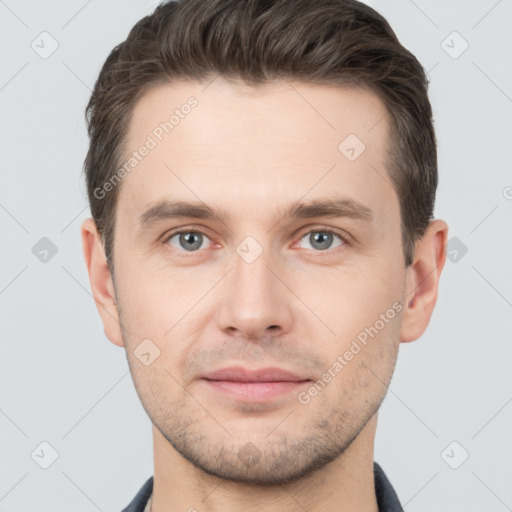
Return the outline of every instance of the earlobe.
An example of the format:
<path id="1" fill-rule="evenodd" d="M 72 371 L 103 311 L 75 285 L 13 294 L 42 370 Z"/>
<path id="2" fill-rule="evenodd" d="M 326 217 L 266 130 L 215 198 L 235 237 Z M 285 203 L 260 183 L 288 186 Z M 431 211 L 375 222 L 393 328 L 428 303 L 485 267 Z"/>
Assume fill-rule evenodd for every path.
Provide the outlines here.
<path id="1" fill-rule="evenodd" d="M 424 332 L 428 325 L 436 303 L 440 276 L 446 260 L 445 247 L 447 238 L 448 226 L 443 220 L 434 220 L 430 224 L 423 238 L 416 243 L 414 258 L 413 262 L 407 271 L 405 298 L 404 303 L 408 305 L 403 312 L 400 342 L 409 342 L 418 339 Z"/>
<path id="2" fill-rule="evenodd" d="M 116 345 L 120 346 L 124 346 L 121 327 L 116 302 L 115 291 L 110 270 L 108 266 L 101 239 L 94 221 L 91 217 L 82 222 L 81 232 L 83 253 L 89 276 L 92 293 L 99 313 L 103 323 L 105 334 L 110 341 Z"/>

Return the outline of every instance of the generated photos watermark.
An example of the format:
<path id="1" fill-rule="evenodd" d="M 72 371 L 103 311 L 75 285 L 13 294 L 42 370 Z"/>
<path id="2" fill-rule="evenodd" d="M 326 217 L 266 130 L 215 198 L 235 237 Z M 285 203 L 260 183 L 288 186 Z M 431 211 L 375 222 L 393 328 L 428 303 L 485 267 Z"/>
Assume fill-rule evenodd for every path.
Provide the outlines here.
<path id="1" fill-rule="evenodd" d="M 123 178 L 135 169 L 138 164 L 154 149 L 164 140 L 165 136 L 172 132 L 191 112 L 198 104 L 198 100 L 192 96 L 187 99 L 186 103 L 175 109 L 173 113 L 167 120 L 162 122 L 152 130 L 151 134 L 147 136 L 145 142 L 137 150 L 132 152 L 130 156 L 116 172 L 100 187 L 94 189 L 93 194 L 95 198 L 101 200 L 121 182 Z"/>

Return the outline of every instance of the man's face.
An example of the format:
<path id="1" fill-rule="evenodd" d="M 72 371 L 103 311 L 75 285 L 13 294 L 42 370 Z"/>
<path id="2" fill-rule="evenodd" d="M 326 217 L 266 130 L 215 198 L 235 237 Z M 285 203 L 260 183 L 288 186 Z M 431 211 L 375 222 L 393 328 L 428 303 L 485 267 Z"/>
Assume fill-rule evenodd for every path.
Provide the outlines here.
<path id="1" fill-rule="evenodd" d="M 389 127 L 383 104 L 370 92 L 323 86 L 277 82 L 254 88 L 218 78 L 209 85 L 183 81 L 149 90 L 136 105 L 130 126 L 126 155 L 146 144 L 148 135 L 157 143 L 123 180 L 116 212 L 114 263 L 117 304 L 125 331 L 123 339 L 137 392 L 155 427 L 173 447 L 198 468 L 227 479 L 257 483 L 281 483 L 303 477 L 339 456 L 375 416 L 389 384 L 397 355 L 406 276 L 401 238 L 399 202 L 384 166 Z M 210 372 L 235 367 L 254 370 L 272 367 L 294 373 L 300 382 L 283 384 L 233 383 L 204 379 Z M 143 216 L 162 201 L 188 203 L 215 211 L 216 216 L 172 216 L 164 207 Z M 158 141 L 154 130 L 193 95 L 198 105 L 183 109 L 176 125 Z M 297 207 L 335 200 L 341 214 Z"/>

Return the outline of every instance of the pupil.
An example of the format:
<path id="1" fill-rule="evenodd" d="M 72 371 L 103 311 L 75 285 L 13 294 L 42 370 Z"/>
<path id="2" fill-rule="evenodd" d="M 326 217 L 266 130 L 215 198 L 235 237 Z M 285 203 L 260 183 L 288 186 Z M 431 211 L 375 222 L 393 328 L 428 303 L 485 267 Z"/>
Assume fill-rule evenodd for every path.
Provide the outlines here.
<path id="1" fill-rule="evenodd" d="M 192 250 L 197 249 L 201 246 L 202 242 L 202 235 L 199 233 L 194 233 L 188 232 L 190 233 L 181 234 L 180 241 L 183 247 L 187 250 Z"/>
<path id="2" fill-rule="evenodd" d="M 321 232 L 317 232 L 310 235 L 310 241 L 313 247 L 318 249 L 323 250 L 327 249 L 330 245 L 331 240 L 332 236 L 330 234 Z"/>

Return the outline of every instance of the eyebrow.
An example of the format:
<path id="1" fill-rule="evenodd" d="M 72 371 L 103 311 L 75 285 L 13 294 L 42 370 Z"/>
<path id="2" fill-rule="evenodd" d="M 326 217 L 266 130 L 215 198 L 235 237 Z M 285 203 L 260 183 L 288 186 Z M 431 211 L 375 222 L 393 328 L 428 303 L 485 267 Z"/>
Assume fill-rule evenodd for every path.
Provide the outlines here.
<path id="1" fill-rule="evenodd" d="M 280 218 L 303 219 L 316 217 L 347 218 L 371 222 L 374 217 L 372 210 L 363 204 L 348 198 L 316 200 L 308 203 L 293 203 L 285 209 Z M 148 229 L 159 222 L 181 218 L 189 218 L 209 220 L 219 220 L 225 224 L 231 217 L 228 211 L 223 209 L 214 209 L 203 203 L 165 200 L 161 200 L 146 210 L 139 218 L 139 226 L 141 230 Z"/>

